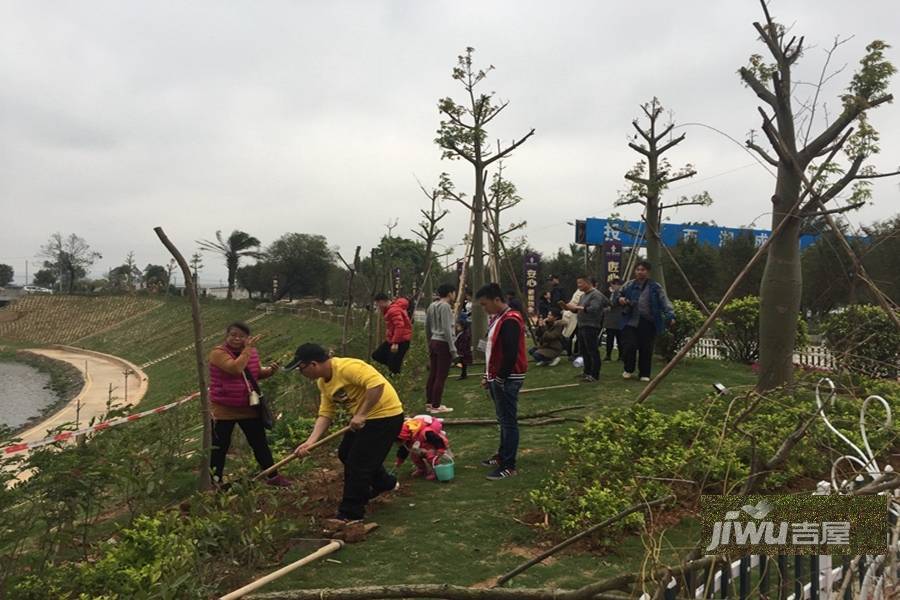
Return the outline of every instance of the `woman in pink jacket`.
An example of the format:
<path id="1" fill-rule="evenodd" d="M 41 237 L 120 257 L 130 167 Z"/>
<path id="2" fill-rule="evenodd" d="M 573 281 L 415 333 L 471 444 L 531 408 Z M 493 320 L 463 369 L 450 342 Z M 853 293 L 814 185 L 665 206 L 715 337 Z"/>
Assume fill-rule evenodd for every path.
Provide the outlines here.
<path id="1" fill-rule="evenodd" d="M 251 336 L 249 327 L 243 322 L 234 322 L 227 326 L 224 343 L 212 349 L 209 355 L 209 373 L 210 411 L 212 419 L 212 438 L 213 446 L 210 459 L 214 482 L 221 485 L 227 453 L 235 425 L 241 428 L 260 467 L 266 469 L 274 464 L 258 406 L 251 405 L 251 395 L 258 381 L 273 376 L 280 368 L 274 363 L 266 367 L 261 366 L 256 346 L 260 336 Z M 271 473 L 267 481 L 269 485 L 288 486 L 291 481 L 276 473 Z"/>

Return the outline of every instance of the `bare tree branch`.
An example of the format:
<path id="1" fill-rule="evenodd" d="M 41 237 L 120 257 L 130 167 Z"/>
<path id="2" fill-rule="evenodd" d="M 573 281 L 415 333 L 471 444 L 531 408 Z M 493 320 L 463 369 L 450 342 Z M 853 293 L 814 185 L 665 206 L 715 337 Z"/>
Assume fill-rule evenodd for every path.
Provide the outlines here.
<path id="1" fill-rule="evenodd" d="M 823 131 L 800 152 L 801 162 L 808 162 L 839 136 L 843 129 L 850 125 L 862 112 L 893 100 L 893 95 L 888 94 L 879 98 L 869 101 L 862 98 L 856 98 L 854 102 L 848 104 L 840 115 Z"/>
<path id="2" fill-rule="evenodd" d="M 865 205 L 866 201 L 861 201 L 856 203 L 850 204 L 840 207 L 824 210 L 819 209 L 819 210 L 806 209 L 800 215 L 806 217 L 808 216 L 815 217 L 833 214 L 837 214 L 851 211 L 859 208 Z"/>
<path id="3" fill-rule="evenodd" d="M 668 150 L 684 140 L 686 135 L 683 132 L 682 134 L 660 148 L 657 151 L 660 155 L 664 153 Z M 670 130 L 672 126 L 670 124 L 669 128 Z"/>
<path id="4" fill-rule="evenodd" d="M 900 170 L 884 173 L 858 174 L 854 178 L 858 180 L 863 179 L 871 179 L 887 177 L 891 177 L 895 176 L 900 175 Z"/>
<path id="5" fill-rule="evenodd" d="M 688 171 L 670 178 L 664 179 L 657 183 L 660 186 L 665 186 L 676 181 L 688 178 L 696 175 L 696 171 L 692 170 Z"/>
<path id="6" fill-rule="evenodd" d="M 649 157 L 650 153 L 646 147 L 642 146 L 629 142 L 628 145 L 631 148 L 641 154 Z"/>
<path id="7" fill-rule="evenodd" d="M 761 147 L 752 141 L 748 140 L 746 144 L 747 147 L 755 151 L 767 162 L 773 166 L 778 166 L 778 160 L 772 157 Z"/>
<path id="8" fill-rule="evenodd" d="M 744 81 L 756 94 L 761 100 L 774 108 L 777 106 L 777 99 L 774 94 L 770 91 L 746 68 L 742 67 L 739 71 L 740 76 Z"/>
<path id="9" fill-rule="evenodd" d="M 522 144 L 535 133 L 535 129 L 531 129 L 526 135 L 519 140 L 515 142 L 504 150 L 495 155 L 484 162 L 484 165 L 487 166 L 496 161 L 509 155 L 514 150 Z"/>

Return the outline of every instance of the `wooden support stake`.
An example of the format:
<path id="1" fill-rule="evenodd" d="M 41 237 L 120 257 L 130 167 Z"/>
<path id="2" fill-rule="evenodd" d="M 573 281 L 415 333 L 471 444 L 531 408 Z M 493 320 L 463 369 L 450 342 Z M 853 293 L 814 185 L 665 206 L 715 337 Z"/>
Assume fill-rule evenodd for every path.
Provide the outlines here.
<path id="1" fill-rule="evenodd" d="M 282 459 L 275 464 L 256 475 L 253 479 L 257 480 L 298 458 L 293 452 Z M 309 450 L 311 451 L 340 436 L 349 431 L 349 427 L 344 427 L 339 430 L 319 440 L 310 446 Z"/>
<path id="2" fill-rule="evenodd" d="M 582 384 L 576 383 L 572 383 L 570 384 L 563 384 L 543 387 L 521 390 L 518 394 L 523 394 L 546 391 L 576 387 L 578 387 Z"/>
<path id="3" fill-rule="evenodd" d="M 203 350 L 203 333 L 199 302 L 195 287 L 195 283 L 188 264 L 178 249 L 169 239 L 162 228 L 158 226 L 154 230 L 161 242 L 169 251 L 181 269 L 185 282 L 185 286 L 191 305 L 195 356 L 200 397 L 200 410 L 203 427 L 200 470 L 198 486 L 200 490 L 207 490 L 212 488 L 212 482 L 209 462 L 212 444 L 211 421 L 209 411 L 208 389 L 206 381 L 206 367 Z"/>
<path id="4" fill-rule="evenodd" d="M 246 585 L 239 589 L 222 596 L 220 600 L 236 600 L 293 571 L 320 558 L 330 554 L 340 549 L 344 546 L 344 542 L 338 540 L 334 540 L 329 543 L 318 550 L 300 559 Z"/>
<path id="5" fill-rule="evenodd" d="M 542 553 L 538 556 L 517 567 L 499 578 L 496 585 L 500 586 L 522 572 L 546 559 L 561 550 L 599 530 L 600 529 L 620 520 L 635 512 L 661 504 L 676 498 L 673 494 L 650 502 L 636 504 L 612 517 L 585 530 L 580 533 L 573 536 Z"/>

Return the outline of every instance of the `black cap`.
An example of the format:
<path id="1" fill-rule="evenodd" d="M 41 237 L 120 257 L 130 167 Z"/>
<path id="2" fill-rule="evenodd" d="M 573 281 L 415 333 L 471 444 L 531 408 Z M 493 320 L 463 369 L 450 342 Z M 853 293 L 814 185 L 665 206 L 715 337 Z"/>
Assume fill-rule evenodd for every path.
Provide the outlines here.
<path id="1" fill-rule="evenodd" d="M 298 347 L 291 362 L 283 368 L 288 371 L 292 370 L 303 364 L 307 364 L 313 362 L 323 362 L 329 359 L 329 353 L 320 345 L 313 343 L 304 343 Z"/>

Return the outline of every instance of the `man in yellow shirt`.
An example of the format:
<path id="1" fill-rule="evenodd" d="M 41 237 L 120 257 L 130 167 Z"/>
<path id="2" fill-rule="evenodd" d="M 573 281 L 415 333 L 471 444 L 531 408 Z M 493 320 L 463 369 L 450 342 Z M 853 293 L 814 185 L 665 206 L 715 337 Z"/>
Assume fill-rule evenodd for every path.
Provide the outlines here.
<path id="1" fill-rule="evenodd" d="M 330 356 L 320 345 L 307 343 L 300 346 L 286 370 L 297 369 L 303 376 L 316 381 L 320 394 L 320 405 L 317 419 L 312 432 L 307 440 L 296 448 L 295 452 L 299 457 L 308 454 L 310 446 L 320 439 L 342 408 L 352 415 L 349 425 L 350 429 L 344 436 L 338 450 L 338 455 L 345 469 L 343 495 L 336 518 L 346 521 L 363 519 L 367 502 L 381 493 L 395 489 L 398 480 L 386 471 L 383 464 L 398 436 L 404 420 L 402 404 L 395 389 L 374 367 L 359 359 Z"/>

